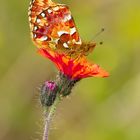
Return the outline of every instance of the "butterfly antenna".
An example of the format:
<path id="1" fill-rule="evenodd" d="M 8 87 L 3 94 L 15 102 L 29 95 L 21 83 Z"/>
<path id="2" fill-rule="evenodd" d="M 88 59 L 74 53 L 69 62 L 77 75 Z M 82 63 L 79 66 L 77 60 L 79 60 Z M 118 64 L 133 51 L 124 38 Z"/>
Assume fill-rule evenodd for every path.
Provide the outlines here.
<path id="1" fill-rule="evenodd" d="M 95 35 L 91 41 L 92 43 L 94 39 L 95 40 L 102 32 L 104 32 L 105 29 L 103 28 L 101 28 L 101 30 L 95 34 Z M 95 43 L 101 45 L 103 44 L 103 41 L 99 41 L 101 42 Z"/>
<path id="2" fill-rule="evenodd" d="M 96 33 L 92 40 L 96 39 L 102 32 L 104 32 L 105 29 L 103 28 L 98 32 Z"/>
<path id="3" fill-rule="evenodd" d="M 100 40 L 99 45 L 102 45 L 103 43 L 103 41 L 101 41 Z"/>

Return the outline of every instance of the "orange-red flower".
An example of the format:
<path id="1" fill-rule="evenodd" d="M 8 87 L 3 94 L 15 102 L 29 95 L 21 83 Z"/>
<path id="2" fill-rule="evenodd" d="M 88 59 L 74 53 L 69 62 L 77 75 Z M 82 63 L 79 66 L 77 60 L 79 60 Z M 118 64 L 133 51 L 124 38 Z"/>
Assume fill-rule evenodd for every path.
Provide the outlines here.
<path id="1" fill-rule="evenodd" d="M 76 58 L 77 59 L 67 56 L 64 52 L 63 54 L 57 53 L 48 49 L 39 49 L 38 52 L 45 57 L 49 58 L 57 67 L 60 71 L 62 73 L 72 79 L 80 79 L 88 77 L 108 77 L 109 75 L 106 71 L 102 69 L 99 65 L 88 62 L 88 61 L 85 56 L 80 56 L 82 57 Z"/>

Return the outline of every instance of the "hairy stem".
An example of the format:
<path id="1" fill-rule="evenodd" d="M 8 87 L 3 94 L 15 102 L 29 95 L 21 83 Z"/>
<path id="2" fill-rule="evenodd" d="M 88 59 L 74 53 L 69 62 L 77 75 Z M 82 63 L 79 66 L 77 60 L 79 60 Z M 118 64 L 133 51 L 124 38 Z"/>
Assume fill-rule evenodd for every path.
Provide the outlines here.
<path id="1" fill-rule="evenodd" d="M 53 105 L 50 107 L 49 112 L 48 112 L 46 108 L 45 110 L 45 125 L 44 129 L 43 140 L 48 140 L 50 125 L 56 110 L 58 104 L 61 100 L 61 97 L 59 96 L 57 96 Z"/>
<path id="2" fill-rule="evenodd" d="M 43 140 L 48 140 L 49 131 L 51 123 L 52 120 L 56 110 L 56 108 L 58 104 L 61 100 L 63 97 L 68 96 L 71 92 L 72 88 L 74 87 L 75 83 L 79 81 L 80 80 L 75 80 L 70 78 L 62 73 L 59 73 L 59 74 L 56 79 L 55 81 L 49 81 L 45 82 L 45 83 L 42 87 L 40 96 L 41 102 L 45 109 L 45 124 L 44 131 Z"/>

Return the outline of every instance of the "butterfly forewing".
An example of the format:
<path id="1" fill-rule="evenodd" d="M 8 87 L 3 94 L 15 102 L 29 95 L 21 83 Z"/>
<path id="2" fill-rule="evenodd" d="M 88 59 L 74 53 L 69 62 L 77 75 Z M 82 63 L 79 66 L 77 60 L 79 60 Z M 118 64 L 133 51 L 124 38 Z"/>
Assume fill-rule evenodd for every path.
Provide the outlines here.
<path id="1" fill-rule="evenodd" d="M 37 46 L 40 47 L 47 48 L 45 49 L 50 48 L 57 51 L 62 51 L 66 49 L 69 50 L 76 49 L 76 48 L 81 46 L 81 40 L 78 33 L 73 19 L 71 13 L 69 9 L 66 5 L 58 4 L 51 2 L 52 1 L 47 2 L 42 0 L 40 3 L 36 1 L 32 1 L 29 11 L 30 28 L 31 28 L 32 39 Z"/>

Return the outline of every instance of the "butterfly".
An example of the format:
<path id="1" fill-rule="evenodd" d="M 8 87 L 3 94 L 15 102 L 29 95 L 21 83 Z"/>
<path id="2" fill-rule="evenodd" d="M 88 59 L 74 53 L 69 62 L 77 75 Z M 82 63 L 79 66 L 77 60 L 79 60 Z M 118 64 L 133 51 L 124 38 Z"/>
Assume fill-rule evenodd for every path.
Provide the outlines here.
<path id="1" fill-rule="evenodd" d="M 86 55 L 89 52 L 95 47 L 95 43 L 84 43 L 82 42 L 73 18 L 68 6 L 63 4 L 59 4 L 51 1 L 52 0 L 32 0 L 30 4 L 28 15 L 29 15 L 30 28 L 31 32 L 31 36 L 33 41 L 38 47 L 39 48 L 50 49 L 59 53 L 64 53 L 77 55 L 80 54 Z"/>

